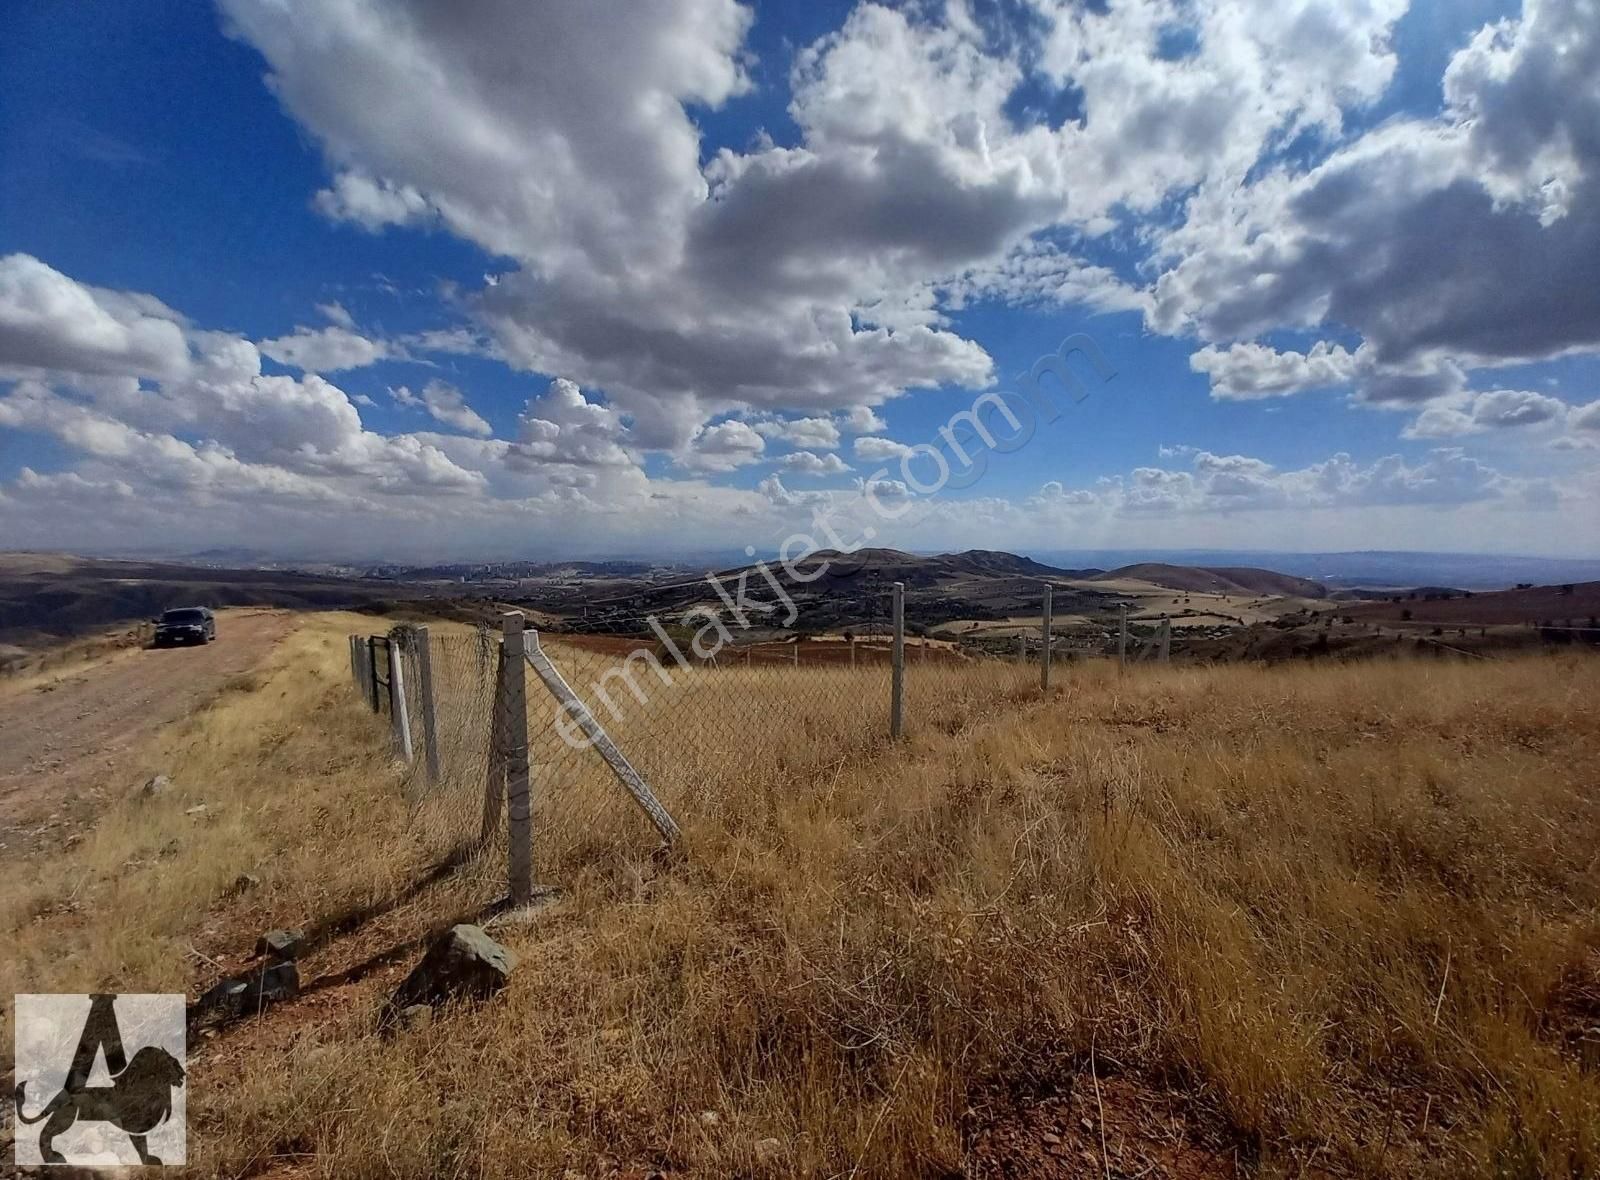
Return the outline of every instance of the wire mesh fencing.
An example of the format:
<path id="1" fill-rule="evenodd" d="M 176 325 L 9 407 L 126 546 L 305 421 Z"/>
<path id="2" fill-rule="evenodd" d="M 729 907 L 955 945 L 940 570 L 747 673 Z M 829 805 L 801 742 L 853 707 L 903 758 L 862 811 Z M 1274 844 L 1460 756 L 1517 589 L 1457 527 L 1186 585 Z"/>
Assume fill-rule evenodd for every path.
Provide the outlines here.
<path id="1" fill-rule="evenodd" d="M 484 629 L 462 629 L 441 633 L 411 631 L 402 646 L 410 674 L 405 678 L 408 712 L 414 721 L 416 751 L 406 783 L 413 827 L 438 858 L 459 858 L 476 848 L 482 834 L 483 801 L 490 784 L 495 733 L 494 707 L 501 661 L 500 634 Z M 425 643 L 427 669 L 422 668 Z"/>
<path id="2" fill-rule="evenodd" d="M 828 765 L 860 757 L 887 743 L 891 668 L 859 652 L 855 667 L 834 651 L 825 658 L 759 648 L 721 652 L 716 660 L 676 659 L 658 643 L 642 640 L 627 651 L 596 649 L 580 639 L 542 636 L 540 647 L 557 674 L 605 731 L 664 808 L 681 823 L 735 825 L 750 817 L 771 788 L 813 780 Z M 576 724 L 575 710 L 560 703 L 537 679 L 529 697 L 530 772 L 534 785 L 535 857 L 541 871 L 559 873 L 620 845 L 645 849 L 661 840 L 646 815 Z"/>
<path id="3" fill-rule="evenodd" d="M 918 732 L 951 733 L 1039 698 L 1053 649 L 1072 646 L 1070 634 L 1019 646 L 1016 656 L 905 631 L 903 588 L 896 586 L 892 626 L 828 635 L 778 634 L 743 643 L 716 625 L 692 633 L 680 618 L 671 633 L 653 621 L 645 636 L 522 633 L 519 615 L 512 632 L 448 623 L 433 629 L 402 626 L 382 637 L 352 637 L 352 676 L 368 702 L 393 729 L 397 753 L 412 762 L 405 780 L 415 834 L 438 860 L 479 864 L 486 881 L 505 882 L 495 870 L 510 858 L 515 895 L 517 850 L 531 847 L 532 873 L 540 881 L 559 881 L 596 859 L 645 854 L 709 823 L 725 831 L 753 821 L 782 793 L 816 788 L 830 767 L 843 767 Z M 514 641 L 528 650 L 526 660 L 509 655 Z M 702 643 L 710 628 L 729 641 Z"/>
<path id="4" fill-rule="evenodd" d="M 965 652 L 954 645 L 925 639 L 920 641 L 908 640 L 904 656 L 904 732 L 909 735 L 928 728 L 951 734 L 976 721 L 1013 711 L 1024 701 L 1038 695 L 1040 682 L 1039 663 L 1020 664 L 1014 659 Z"/>

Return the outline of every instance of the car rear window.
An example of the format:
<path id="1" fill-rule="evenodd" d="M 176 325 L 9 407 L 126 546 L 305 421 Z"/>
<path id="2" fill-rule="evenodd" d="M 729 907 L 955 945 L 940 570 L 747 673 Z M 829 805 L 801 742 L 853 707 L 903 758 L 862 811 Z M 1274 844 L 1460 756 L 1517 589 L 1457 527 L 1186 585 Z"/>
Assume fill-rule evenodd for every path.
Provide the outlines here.
<path id="1" fill-rule="evenodd" d="M 205 615 L 200 609 L 181 609 L 164 612 L 161 621 L 165 623 L 199 623 L 204 621 Z"/>

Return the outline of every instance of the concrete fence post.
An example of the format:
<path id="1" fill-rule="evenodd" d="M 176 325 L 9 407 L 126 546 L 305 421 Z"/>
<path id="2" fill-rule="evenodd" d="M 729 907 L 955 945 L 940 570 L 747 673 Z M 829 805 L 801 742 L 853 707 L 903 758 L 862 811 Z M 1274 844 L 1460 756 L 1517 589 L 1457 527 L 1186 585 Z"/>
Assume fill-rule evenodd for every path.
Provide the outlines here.
<path id="1" fill-rule="evenodd" d="M 1159 641 L 1159 649 L 1158 658 L 1162 663 L 1170 662 L 1171 620 L 1164 614 L 1160 623 Z"/>
<path id="2" fill-rule="evenodd" d="M 856 641 L 853 636 L 848 640 L 850 659 L 850 665 L 853 669 L 857 663 L 857 656 Z"/>
<path id="3" fill-rule="evenodd" d="M 890 721 L 891 737 L 896 740 L 901 736 L 903 727 L 904 635 L 904 582 L 895 582 L 893 586 L 892 603 L 892 621 L 893 627 L 892 660 L 891 715 Z"/>
<path id="4" fill-rule="evenodd" d="M 409 765 L 413 760 L 414 754 L 404 674 L 404 646 L 399 640 L 391 638 L 389 644 L 389 661 L 390 665 L 389 690 L 391 723 L 397 755 Z"/>
<path id="5" fill-rule="evenodd" d="M 1128 622 L 1127 603 L 1119 604 L 1118 662 L 1120 668 L 1125 669 L 1126 665 L 1128 634 Z"/>
<path id="6" fill-rule="evenodd" d="M 525 616 L 513 610 L 502 615 L 502 641 L 504 656 L 501 671 L 504 681 L 504 724 L 506 792 L 509 844 L 508 870 L 510 901 L 515 905 L 528 904 L 532 898 L 532 848 L 529 750 L 526 695 L 526 669 Z"/>
<path id="7" fill-rule="evenodd" d="M 1017 637 L 1017 646 L 1016 661 L 1020 666 L 1026 663 L 1026 637 L 1024 633 L 1019 633 Z"/>
<path id="8" fill-rule="evenodd" d="M 367 637 L 364 641 L 368 701 L 373 713 L 381 713 L 381 703 L 378 688 L 377 655 L 377 644 L 375 638 Z"/>
<path id="9" fill-rule="evenodd" d="M 1042 691 L 1048 692 L 1050 687 L 1051 651 L 1053 634 L 1052 605 L 1052 587 L 1046 583 L 1043 590 L 1041 634 L 1042 638 L 1040 683 Z"/>
<path id="10" fill-rule="evenodd" d="M 436 703 L 431 665 L 431 639 L 428 627 L 424 625 L 415 628 L 419 695 L 427 775 L 430 782 L 437 783 L 441 778 L 441 761 L 439 744 Z"/>
<path id="11" fill-rule="evenodd" d="M 798 667 L 800 662 L 800 641 L 798 635 L 792 647 L 792 662 L 793 666 Z"/>

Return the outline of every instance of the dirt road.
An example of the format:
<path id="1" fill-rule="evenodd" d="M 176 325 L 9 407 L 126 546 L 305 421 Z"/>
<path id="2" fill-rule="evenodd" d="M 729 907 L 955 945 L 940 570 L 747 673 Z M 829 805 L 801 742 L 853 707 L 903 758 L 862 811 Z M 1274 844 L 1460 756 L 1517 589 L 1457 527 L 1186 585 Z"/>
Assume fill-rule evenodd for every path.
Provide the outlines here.
<path id="1" fill-rule="evenodd" d="M 285 612 L 219 612 L 217 642 L 205 647 L 126 652 L 51 683 L 0 694 L 0 860 L 53 846 L 93 820 L 105 800 L 127 789 L 138 770 L 129 760 L 141 741 L 210 700 L 231 678 L 254 668 L 291 626 Z"/>

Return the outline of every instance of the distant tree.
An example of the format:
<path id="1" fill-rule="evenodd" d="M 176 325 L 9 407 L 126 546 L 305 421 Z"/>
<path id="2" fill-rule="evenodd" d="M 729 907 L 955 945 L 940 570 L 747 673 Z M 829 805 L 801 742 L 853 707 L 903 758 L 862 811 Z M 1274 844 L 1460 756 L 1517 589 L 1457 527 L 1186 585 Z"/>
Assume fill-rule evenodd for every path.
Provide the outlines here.
<path id="1" fill-rule="evenodd" d="M 1443 628 L 1437 625 L 1432 628 L 1431 633 L 1434 636 L 1443 636 Z"/>
<path id="2" fill-rule="evenodd" d="M 1569 583 L 1561 585 L 1559 593 L 1563 596 L 1571 596 L 1574 592 L 1574 585 Z"/>
<path id="3" fill-rule="evenodd" d="M 1402 610 L 1400 617 L 1402 621 L 1410 621 L 1414 615 L 1410 608 L 1406 608 Z"/>

